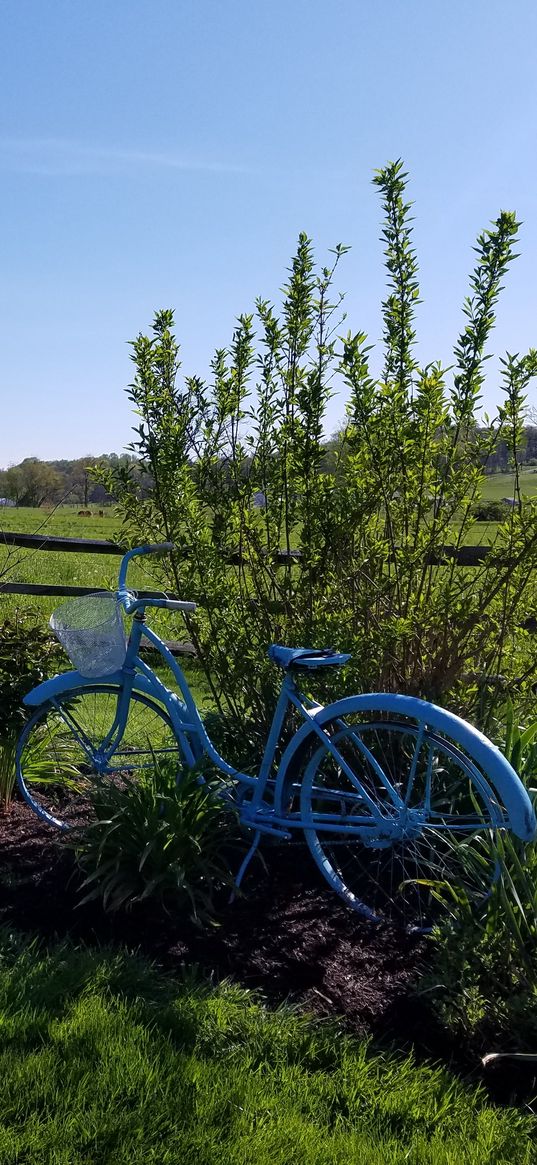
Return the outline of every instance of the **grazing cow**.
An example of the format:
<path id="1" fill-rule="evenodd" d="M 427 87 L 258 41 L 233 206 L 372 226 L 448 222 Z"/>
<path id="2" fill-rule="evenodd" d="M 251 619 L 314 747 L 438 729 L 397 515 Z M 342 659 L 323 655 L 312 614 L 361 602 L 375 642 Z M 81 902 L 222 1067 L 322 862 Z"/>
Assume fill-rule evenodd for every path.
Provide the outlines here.
<path id="1" fill-rule="evenodd" d="M 78 512 L 78 516 L 81 517 L 88 517 L 92 516 L 92 515 L 90 510 L 82 510 Z"/>

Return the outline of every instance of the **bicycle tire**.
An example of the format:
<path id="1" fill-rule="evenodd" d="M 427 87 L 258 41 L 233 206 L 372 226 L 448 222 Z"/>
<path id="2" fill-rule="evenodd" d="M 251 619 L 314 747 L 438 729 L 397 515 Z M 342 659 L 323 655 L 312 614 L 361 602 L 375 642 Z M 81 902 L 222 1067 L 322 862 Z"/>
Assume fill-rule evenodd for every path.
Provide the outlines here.
<path id="1" fill-rule="evenodd" d="M 16 770 L 18 789 L 27 803 L 40 818 L 63 830 L 82 822 L 87 814 L 87 797 L 91 784 L 98 780 L 109 779 L 120 781 L 127 773 L 131 775 L 153 765 L 158 758 L 171 757 L 180 766 L 182 757 L 169 715 L 164 707 L 141 693 L 132 691 L 125 730 L 107 765 L 92 761 L 88 751 L 83 749 L 73 734 L 70 722 L 76 723 L 94 748 L 94 756 L 112 724 L 120 691 L 120 686 L 94 683 L 68 690 L 39 706 L 22 731 L 17 747 Z"/>
<path id="2" fill-rule="evenodd" d="M 447 713 L 449 732 L 431 726 L 426 719 L 431 706 L 416 700 L 406 701 L 414 715 L 401 715 L 401 697 L 384 697 L 379 711 L 377 698 L 362 697 L 340 703 L 337 717 L 330 719 L 330 709 L 324 709 L 322 728 L 339 751 L 339 762 L 315 734 L 308 735 L 301 748 L 300 814 L 308 847 L 324 878 L 349 906 L 374 922 L 394 922 L 411 930 L 428 931 L 438 912 L 438 903 L 477 906 L 486 900 L 500 872 L 495 843 L 498 832 L 510 827 L 509 815 L 488 773 L 487 758 L 497 766 L 498 752 L 491 744 L 488 754 L 481 737 L 477 748 L 468 747 L 468 726 Z M 383 780 L 387 780 L 404 807 L 397 806 Z M 521 802 L 527 795 L 520 785 Z"/>

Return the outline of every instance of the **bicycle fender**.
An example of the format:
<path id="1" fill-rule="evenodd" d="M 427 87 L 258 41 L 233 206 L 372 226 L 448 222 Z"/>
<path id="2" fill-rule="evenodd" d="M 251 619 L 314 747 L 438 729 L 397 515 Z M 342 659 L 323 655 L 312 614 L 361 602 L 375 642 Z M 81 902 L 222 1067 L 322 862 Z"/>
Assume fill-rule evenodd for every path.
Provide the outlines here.
<path id="1" fill-rule="evenodd" d="M 80 672 L 75 670 L 59 674 L 43 682 L 30 691 L 23 699 L 24 706 L 36 707 L 57 696 L 71 690 L 97 683 L 105 685 L 122 686 L 124 682 L 124 674 L 120 671 L 114 672 L 98 680 L 91 680 L 86 677 L 82 676 Z M 134 678 L 133 689 L 149 697 L 158 702 L 153 689 L 148 679 L 142 675 L 138 675 Z"/>
<path id="2" fill-rule="evenodd" d="M 529 842 L 537 838 L 537 821 L 530 797 L 516 772 L 496 745 L 477 729 L 458 716 L 429 702 L 414 697 L 384 693 L 372 693 L 342 699 L 326 706 L 316 714 L 315 721 L 320 726 L 347 714 L 363 711 L 387 712 L 416 718 L 460 744 L 483 769 L 508 814 L 510 828 L 522 841 Z M 314 730 L 306 722 L 293 737 L 283 754 L 278 771 L 275 790 L 275 804 L 279 812 L 286 778 L 291 762 L 296 758 L 298 751 Z"/>

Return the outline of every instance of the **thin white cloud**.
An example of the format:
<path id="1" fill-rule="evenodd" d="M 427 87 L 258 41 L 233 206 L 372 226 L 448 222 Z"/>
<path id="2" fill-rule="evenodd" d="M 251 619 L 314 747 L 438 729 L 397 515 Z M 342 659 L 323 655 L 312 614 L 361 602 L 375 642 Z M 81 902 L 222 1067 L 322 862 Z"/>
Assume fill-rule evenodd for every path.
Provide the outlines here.
<path id="1" fill-rule="evenodd" d="M 97 146 L 57 138 L 36 138 L 32 139 L 0 138 L 0 170 L 21 173 L 52 176 L 115 175 L 129 172 L 154 169 L 200 173 L 243 174 L 252 171 L 247 167 L 224 161 L 171 152 L 155 152 L 150 150 Z"/>

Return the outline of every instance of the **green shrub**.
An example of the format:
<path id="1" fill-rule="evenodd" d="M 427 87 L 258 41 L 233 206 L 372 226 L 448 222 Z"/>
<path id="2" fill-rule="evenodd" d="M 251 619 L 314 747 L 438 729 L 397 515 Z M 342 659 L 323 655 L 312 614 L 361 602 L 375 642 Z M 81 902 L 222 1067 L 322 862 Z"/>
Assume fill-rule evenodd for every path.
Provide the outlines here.
<path id="1" fill-rule="evenodd" d="M 215 352 L 209 383 L 196 376 L 179 379 L 179 351 L 170 310 L 157 312 L 151 336 L 139 335 L 132 346 L 135 375 L 128 392 L 137 416 L 133 449 L 139 463 L 102 471 L 100 478 L 117 499 L 123 538 L 135 543 L 173 539 L 178 549 L 169 567 L 161 566 L 159 582 L 200 604 L 188 624 L 217 707 L 247 732 L 252 723 L 263 735 L 273 709 L 278 677 L 265 655 L 268 643 L 335 645 L 354 656 L 346 672 L 319 677 L 319 698 L 360 690 L 401 691 L 426 696 L 471 715 L 480 707 L 480 677 L 502 672 L 508 687 L 534 661 L 534 647 L 518 626 L 536 591 L 531 571 L 537 564 L 537 511 L 526 504 L 507 509 L 494 536 L 490 556 L 472 570 L 460 570 L 454 558 L 436 566 L 442 546 L 463 544 L 472 530 L 488 464 L 500 443 L 508 449 L 516 499 L 520 501 L 518 458 L 523 439 L 526 386 L 537 371 L 536 350 L 501 362 L 502 406 L 486 428 L 479 421 L 488 346 L 501 287 L 515 252 L 518 225 L 514 213 L 504 212 L 478 238 L 462 329 L 455 346 L 453 383 L 437 362 L 419 368 L 415 352 L 415 310 L 419 300 L 418 272 L 403 166 L 394 162 L 374 178 L 383 201 L 383 233 L 389 287 L 383 305 L 384 353 L 380 376 L 373 377 L 366 334 L 356 329 L 339 338 L 341 296 L 333 292 L 336 272 L 347 248 L 339 244 L 328 267 L 316 268 L 310 239 L 301 233 L 283 292 L 282 310 L 259 298 L 254 314 L 240 315 L 229 347 Z M 346 421 L 327 450 L 323 427 L 335 383 L 347 393 Z"/>
<path id="2" fill-rule="evenodd" d="M 471 512 L 476 521 L 487 522 L 505 522 L 508 509 L 507 503 L 501 501 L 481 500 L 473 505 Z"/>
<path id="3" fill-rule="evenodd" d="M 428 996 L 442 1024 L 459 1038 L 478 1047 L 481 1052 L 500 1046 L 504 1050 L 535 1052 L 537 1048 L 537 977 L 528 973 L 527 961 L 520 956 L 520 949 L 505 917 L 489 927 L 480 927 L 472 920 L 453 922 L 433 932 L 434 953 L 431 966 L 422 980 L 421 988 Z"/>
<path id="4" fill-rule="evenodd" d="M 59 646 L 38 620 L 38 615 L 30 611 L 18 610 L 0 625 L 0 802 L 6 807 L 12 798 L 15 781 L 15 752 L 17 740 L 27 715 L 23 702 L 24 696 L 35 686 L 54 672 L 56 663 L 61 655 Z"/>
<path id="5" fill-rule="evenodd" d="M 22 701 L 29 690 L 51 674 L 60 655 L 59 645 L 38 620 L 39 616 L 31 611 L 18 610 L 0 625 L 0 731 L 15 729 L 19 731 L 26 717 Z"/>
<path id="6" fill-rule="evenodd" d="M 106 780 L 96 783 L 90 793 L 92 819 L 70 839 L 84 876 L 82 902 L 101 898 L 105 909 L 114 911 L 152 898 L 169 907 L 188 906 L 192 918 L 204 922 L 214 915 L 214 892 L 220 887 L 233 887 L 231 865 L 241 843 L 237 815 L 220 777 L 186 769 L 178 775 L 176 763 L 159 760 L 152 769 L 138 776 L 136 781 L 126 778 L 119 785 Z"/>

